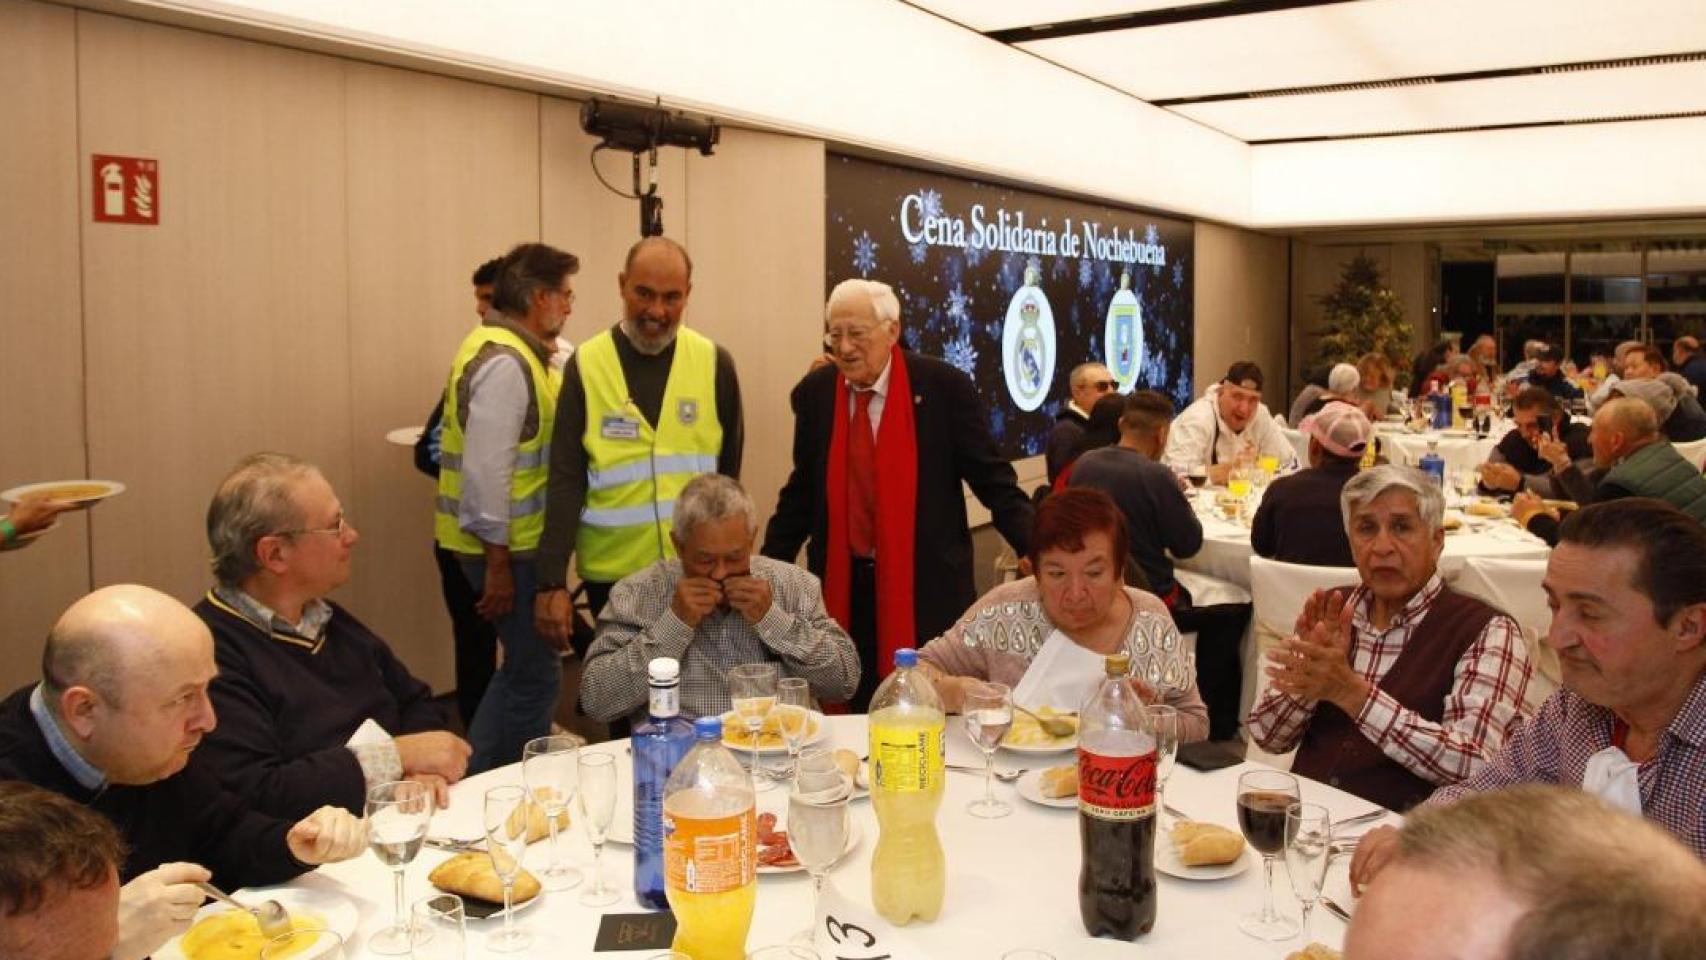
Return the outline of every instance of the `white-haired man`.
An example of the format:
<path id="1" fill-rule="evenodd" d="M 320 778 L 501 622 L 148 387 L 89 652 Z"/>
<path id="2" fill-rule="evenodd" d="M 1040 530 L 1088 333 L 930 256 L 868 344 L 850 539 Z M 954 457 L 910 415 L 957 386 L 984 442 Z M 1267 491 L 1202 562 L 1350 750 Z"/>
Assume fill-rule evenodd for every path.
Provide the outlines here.
<path id="1" fill-rule="evenodd" d="M 854 279 L 837 284 L 827 301 L 825 345 L 835 362 L 806 374 L 789 396 L 795 419 L 793 469 L 766 530 L 762 553 L 791 562 L 806 543 L 808 567 L 822 579 L 827 609 L 851 634 L 863 665 L 854 707 L 861 710 L 892 665 L 893 651 L 944 633 L 977 596 L 963 483 L 990 511 L 995 527 L 1020 556 L 1026 554 L 1034 512 L 1009 463 L 1001 457 L 990 435 L 984 405 L 968 375 L 947 363 L 900 349 L 900 302 L 888 284 Z"/>
<path id="2" fill-rule="evenodd" d="M 1531 670 L 1519 628 L 1509 617 L 1480 601 L 1445 588 L 1436 568 L 1443 543 L 1443 498 L 1438 486 L 1414 467 L 1382 466 L 1360 473 L 1345 484 L 1341 495 L 1342 515 L 1362 583 L 1352 591 L 1317 591 L 1305 604 L 1296 633 L 1268 653 L 1270 687 L 1252 709 L 1248 725 L 1255 742 L 1272 753 L 1298 748 L 1294 769 L 1397 811 L 1424 800 L 1436 786 L 1461 781 L 1485 764 L 1517 722 Z"/>
<path id="3" fill-rule="evenodd" d="M 618 582 L 602 614 L 583 675 L 581 701 L 590 715 L 605 720 L 642 718 L 648 702 L 647 666 L 654 657 L 669 657 L 680 661 L 681 708 L 688 716 L 714 715 L 730 708 L 726 677 L 732 667 L 749 662 L 779 662 L 783 676 L 805 677 L 816 699 L 838 701 L 850 698 L 858 684 L 860 665 L 847 634 L 826 612 L 817 578 L 793 564 L 753 555 L 758 519 L 751 499 L 731 477 L 705 473 L 689 482 L 678 497 L 672 532 L 676 558 L 660 560 Z"/>

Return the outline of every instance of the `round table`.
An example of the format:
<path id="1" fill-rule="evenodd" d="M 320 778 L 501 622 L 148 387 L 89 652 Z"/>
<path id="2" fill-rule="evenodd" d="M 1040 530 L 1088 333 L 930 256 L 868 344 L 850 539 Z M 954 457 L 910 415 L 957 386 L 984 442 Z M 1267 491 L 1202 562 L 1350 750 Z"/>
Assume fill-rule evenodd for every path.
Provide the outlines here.
<path id="1" fill-rule="evenodd" d="M 1485 462 L 1510 425 L 1506 421 L 1494 435 L 1479 437 L 1468 431 L 1444 431 L 1430 430 L 1417 433 L 1399 425 L 1384 422 L 1379 425 L 1378 434 L 1389 462 L 1416 467 L 1427 452 L 1430 441 L 1445 462 L 1448 482 L 1456 471 L 1474 468 Z"/>
<path id="2" fill-rule="evenodd" d="M 1015 807 L 1012 816 L 982 821 L 965 813 L 966 804 L 982 795 L 982 775 L 949 771 L 938 821 L 947 861 L 945 904 L 937 921 L 903 928 L 912 948 L 893 956 L 994 960 L 1009 950 L 1024 947 L 1046 950 L 1059 959 L 1131 957 L 1134 945 L 1085 935 L 1076 905 L 1080 850 L 1076 810 L 1039 807 L 1019 797 L 1013 785 L 996 783 L 997 795 Z M 1303 945 L 1297 940 L 1276 944 L 1249 939 L 1238 930 L 1237 917 L 1260 906 L 1262 865 L 1249 850 L 1253 863 L 1243 874 L 1219 881 L 1188 881 L 1158 875 L 1159 907 L 1155 928 L 1135 947 L 1147 957 L 1198 960 L 1205 957 L 1273 960 Z M 502 920 L 468 921 L 467 958 L 590 956 L 601 915 L 638 912 L 632 893 L 632 848 L 607 843 L 602 870 L 621 895 L 616 905 L 599 910 L 577 904 L 579 889 L 541 894 L 543 901 L 517 914 L 517 922 L 535 936 L 530 952 L 505 955 L 487 953 L 485 940 Z M 347 956 L 366 957 L 365 938 L 388 923 L 392 907 L 390 872 L 365 853 L 349 862 L 326 866 L 297 880 L 294 884 L 338 893 L 355 902 L 362 919 Z M 809 876 L 803 873 L 761 875 L 748 949 L 783 942 L 811 921 L 812 897 Z M 1179 765 L 1167 786 L 1166 801 L 1190 816 L 1237 828 L 1235 793 L 1238 773 L 1256 765 L 1246 763 L 1205 774 Z M 483 791 L 490 786 L 522 782 L 518 764 L 471 778 L 452 788 L 452 804 L 433 818 L 431 837 L 477 838 Z M 858 798 L 849 808 L 859 844 L 830 874 L 830 885 L 854 904 L 869 907 L 871 859 L 878 827 L 870 801 Z M 1318 782 L 1303 780 L 1302 800 L 1325 804 L 1337 820 L 1373 810 L 1371 803 Z M 867 752 L 865 716 L 829 717 L 829 745 Z M 625 739 L 589 746 L 616 757 L 620 794 L 617 817 L 631 817 L 631 765 Z M 407 897 L 410 902 L 432 893 L 426 874 L 449 854 L 427 847 L 406 871 Z M 947 738 L 947 762 L 981 767 L 982 759 L 953 716 Z M 1074 754 L 1019 755 L 1003 750 L 996 755 L 998 769 L 1035 768 L 1074 761 Z M 590 877 L 591 853 L 577 814 L 562 849 Z M 1319 907 L 1313 921 L 1313 939 L 1338 947 L 1345 925 Z M 1346 859 L 1334 859 L 1326 894 L 1350 907 Z M 1276 869 L 1276 903 L 1295 919 L 1298 909 L 1282 866 Z M 780 787 L 758 795 L 760 811 L 784 808 L 787 790 Z M 545 843 L 530 846 L 524 864 L 537 873 L 549 862 Z M 820 930 L 818 948 L 823 957 L 861 955 L 844 945 L 832 952 Z M 612 953 L 616 957 L 645 957 L 659 950 Z"/>

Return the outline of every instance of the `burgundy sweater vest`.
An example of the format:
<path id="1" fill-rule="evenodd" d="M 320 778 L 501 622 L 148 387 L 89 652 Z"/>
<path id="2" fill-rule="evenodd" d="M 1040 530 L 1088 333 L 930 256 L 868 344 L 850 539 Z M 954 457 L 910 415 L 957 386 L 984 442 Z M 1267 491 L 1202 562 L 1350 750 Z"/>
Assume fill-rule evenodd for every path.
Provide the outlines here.
<path id="1" fill-rule="evenodd" d="M 1455 670 L 1464 654 L 1499 611 L 1477 599 L 1442 589 L 1409 637 L 1395 662 L 1376 686 L 1430 722 L 1442 720 L 1445 699 L 1451 693 Z M 1336 705 L 1321 701 L 1305 732 L 1293 765 L 1295 773 L 1322 781 L 1396 811 L 1404 811 L 1426 798 L 1437 786 L 1393 760 L 1357 728 L 1354 719 Z"/>

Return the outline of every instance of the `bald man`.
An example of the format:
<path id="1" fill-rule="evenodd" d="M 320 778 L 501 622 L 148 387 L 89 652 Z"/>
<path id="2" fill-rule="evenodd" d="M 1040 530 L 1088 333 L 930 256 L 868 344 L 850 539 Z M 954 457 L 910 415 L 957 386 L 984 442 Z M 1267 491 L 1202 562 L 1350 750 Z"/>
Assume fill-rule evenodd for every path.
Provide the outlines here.
<path id="1" fill-rule="evenodd" d="M 1697 395 L 1706 396 L 1706 357 L 1697 338 L 1685 335 L 1677 338 L 1673 344 L 1672 358 L 1679 374 L 1691 385 L 1695 387 Z"/>
<path id="2" fill-rule="evenodd" d="M 191 884 L 212 877 L 226 888 L 284 882 L 320 864 L 351 858 L 365 849 L 363 823 L 344 810 L 325 806 L 294 824 L 252 812 L 208 774 L 185 769 L 191 753 L 217 722 L 206 690 L 216 671 L 211 633 L 191 610 L 157 590 L 122 584 L 97 590 L 73 604 L 52 628 L 43 658 L 44 678 L 0 701 L 0 779 L 28 781 L 99 811 L 115 824 L 131 850 L 121 870 L 120 942 L 115 960 L 144 957 L 187 926 L 203 897 Z"/>

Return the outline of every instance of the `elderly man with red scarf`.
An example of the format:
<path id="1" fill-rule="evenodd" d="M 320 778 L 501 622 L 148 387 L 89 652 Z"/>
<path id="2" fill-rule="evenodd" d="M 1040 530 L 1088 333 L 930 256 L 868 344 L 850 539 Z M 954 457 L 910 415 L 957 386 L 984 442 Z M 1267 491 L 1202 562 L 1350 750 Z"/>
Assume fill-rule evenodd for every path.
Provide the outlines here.
<path id="1" fill-rule="evenodd" d="M 895 649 L 917 646 L 944 632 L 977 596 L 962 480 L 988 509 L 999 532 L 1021 557 L 1026 553 L 1034 513 L 1010 466 L 996 451 L 974 383 L 962 372 L 945 362 L 900 349 L 900 305 L 891 287 L 880 282 L 851 279 L 836 285 L 827 302 L 825 347 L 834 363 L 810 371 L 790 393 L 795 422 L 793 469 L 766 530 L 762 554 L 791 562 L 805 542 L 808 568 L 822 579 L 826 607 L 851 635 L 861 659 L 862 675 L 852 708 L 863 712 L 880 680 L 890 672 Z"/>

